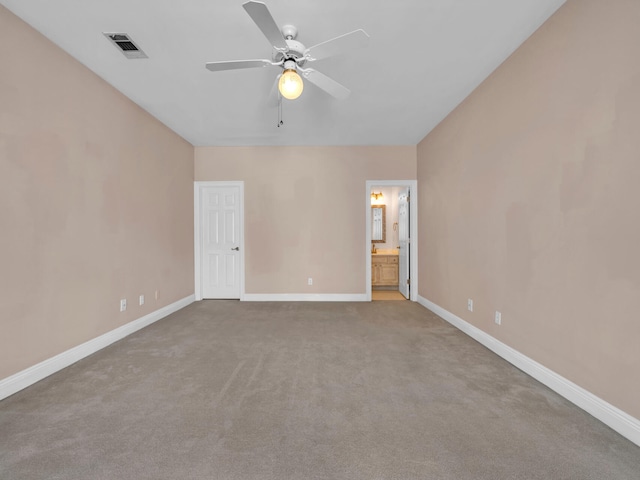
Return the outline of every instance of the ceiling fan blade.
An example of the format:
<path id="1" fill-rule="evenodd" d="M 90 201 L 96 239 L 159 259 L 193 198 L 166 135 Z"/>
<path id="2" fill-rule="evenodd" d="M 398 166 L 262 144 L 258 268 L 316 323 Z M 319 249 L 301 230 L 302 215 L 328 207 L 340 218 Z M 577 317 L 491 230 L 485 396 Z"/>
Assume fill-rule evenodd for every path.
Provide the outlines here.
<path id="1" fill-rule="evenodd" d="M 305 56 L 307 60 L 312 61 L 347 52 L 353 49 L 360 48 L 367 46 L 370 37 L 364 30 L 360 29 L 342 35 L 310 47 L 305 52 Z"/>
<path id="2" fill-rule="evenodd" d="M 241 60 L 227 61 L 209 62 L 205 64 L 206 68 L 211 71 L 220 71 L 241 69 L 261 67 L 270 66 L 274 63 L 268 60 L 259 59 L 257 60 Z"/>
<path id="3" fill-rule="evenodd" d="M 338 99 L 342 100 L 347 98 L 350 94 L 350 90 L 327 76 L 313 69 L 299 69 L 303 74 L 304 78 L 329 94 Z"/>
<path id="4" fill-rule="evenodd" d="M 267 7 L 263 2 L 253 1 L 249 1 L 243 4 L 243 7 L 259 28 L 268 40 L 275 48 L 283 51 L 288 49 L 287 44 L 280 30 Z"/>

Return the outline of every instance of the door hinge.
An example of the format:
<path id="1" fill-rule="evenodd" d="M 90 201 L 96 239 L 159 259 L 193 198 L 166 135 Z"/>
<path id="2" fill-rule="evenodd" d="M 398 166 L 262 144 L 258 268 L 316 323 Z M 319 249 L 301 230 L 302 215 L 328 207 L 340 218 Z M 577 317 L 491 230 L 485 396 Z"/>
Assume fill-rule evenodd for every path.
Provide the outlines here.
<path id="1" fill-rule="evenodd" d="M 407 285 L 410 285 L 410 278 L 408 278 L 407 281 Z"/>

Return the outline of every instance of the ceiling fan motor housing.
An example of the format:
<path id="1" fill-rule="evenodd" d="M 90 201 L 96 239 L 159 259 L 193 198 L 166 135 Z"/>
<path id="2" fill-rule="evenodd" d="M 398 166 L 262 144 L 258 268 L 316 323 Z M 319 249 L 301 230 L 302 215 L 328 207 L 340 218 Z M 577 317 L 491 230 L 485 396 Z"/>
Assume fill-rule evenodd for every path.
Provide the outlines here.
<path id="1" fill-rule="evenodd" d="M 291 59 L 295 60 L 298 65 L 301 66 L 307 61 L 304 58 L 306 47 L 299 41 L 295 40 L 298 32 L 296 27 L 292 25 L 284 25 L 281 30 L 288 48 L 286 52 L 282 52 L 274 49 L 273 58 L 274 62 Z"/>

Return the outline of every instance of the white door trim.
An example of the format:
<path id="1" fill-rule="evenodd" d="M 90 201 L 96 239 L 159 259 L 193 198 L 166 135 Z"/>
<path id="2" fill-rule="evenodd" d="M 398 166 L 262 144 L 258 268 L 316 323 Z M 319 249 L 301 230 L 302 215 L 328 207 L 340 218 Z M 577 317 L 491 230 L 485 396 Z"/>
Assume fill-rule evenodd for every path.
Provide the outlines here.
<path id="1" fill-rule="evenodd" d="M 409 196 L 410 192 L 410 188 L 403 186 L 398 195 L 398 237 L 399 241 L 398 245 L 400 246 L 398 266 L 399 276 L 399 282 L 398 289 L 404 297 L 409 298 L 411 290 L 410 286 L 405 279 L 410 278 L 411 268 L 407 262 L 410 260 L 410 253 L 406 247 L 411 244 L 401 237 L 406 236 L 410 237 L 410 232 L 407 232 L 407 225 L 410 227 L 411 222 L 410 215 L 411 208 L 410 207 L 411 202 Z M 406 208 L 409 212 L 409 215 L 406 215 Z M 405 212 L 401 217 L 401 210 Z M 399 198 L 403 198 L 402 202 Z"/>
<path id="2" fill-rule="evenodd" d="M 239 187 L 239 209 L 240 223 L 239 227 L 240 231 L 240 250 L 239 254 L 240 268 L 240 300 L 243 301 L 245 294 L 245 260 L 244 251 L 245 247 L 244 236 L 244 181 L 194 181 L 194 254 L 195 296 L 196 301 L 202 300 L 202 255 L 201 232 L 201 209 L 202 195 L 204 188 L 211 187 Z"/>
<path id="3" fill-rule="evenodd" d="M 417 180 L 366 180 L 366 212 L 365 212 L 366 224 L 365 263 L 366 267 L 366 300 L 371 301 L 372 296 L 371 275 L 371 187 L 388 186 L 409 187 L 411 196 L 410 219 L 410 277 L 411 281 L 410 296 L 410 301 L 418 301 L 418 295 L 418 203 Z"/>

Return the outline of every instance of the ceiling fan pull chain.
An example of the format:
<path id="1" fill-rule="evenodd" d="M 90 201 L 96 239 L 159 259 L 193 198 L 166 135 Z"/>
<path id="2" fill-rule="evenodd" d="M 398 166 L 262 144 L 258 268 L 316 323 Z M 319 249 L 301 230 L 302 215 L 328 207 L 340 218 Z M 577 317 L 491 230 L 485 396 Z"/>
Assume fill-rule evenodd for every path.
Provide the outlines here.
<path id="1" fill-rule="evenodd" d="M 278 92 L 278 121 L 277 126 L 278 128 L 283 125 L 282 114 L 282 98 Z"/>

